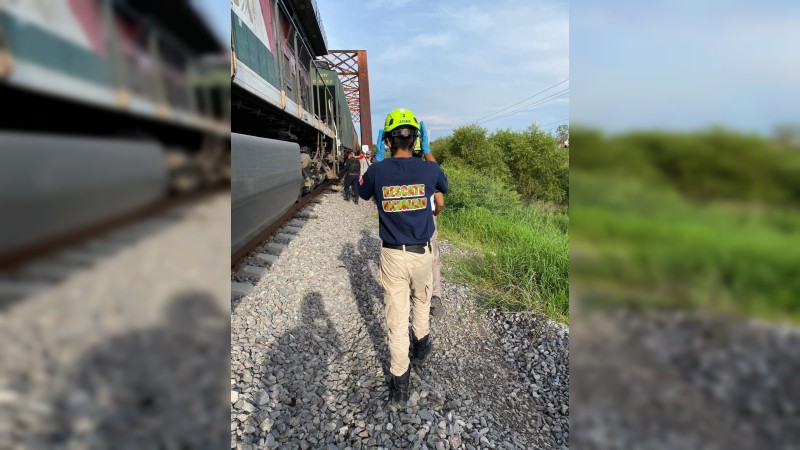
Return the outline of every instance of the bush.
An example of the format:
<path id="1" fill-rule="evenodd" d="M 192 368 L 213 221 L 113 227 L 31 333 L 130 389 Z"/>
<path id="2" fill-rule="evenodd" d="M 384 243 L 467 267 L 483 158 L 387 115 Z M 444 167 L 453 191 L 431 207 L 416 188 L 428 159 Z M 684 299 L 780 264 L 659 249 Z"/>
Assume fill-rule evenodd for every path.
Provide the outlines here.
<path id="1" fill-rule="evenodd" d="M 431 144 L 433 153 L 440 164 L 447 164 L 453 167 L 468 167 L 489 178 L 495 183 L 513 186 L 524 202 L 543 201 L 566 206 L 568 199 L 569 170 L 568 161 L 568 150 L 557 147 L 555 138 L 533 126 L 522 132 L 503 130 L 487 136 L 487 130 L 475 125 L 457 128 L 451 136 L 438 139 Z"/>
<path id="2" fill-rule="evenodd" d="M 533 126 L 520 133 L 507 130 L 501 130 L 489 137 L 489 142 L 495 144 L 503 154 L 505 162 L 511 173 L 513 182 L 521 196 L 528 200 L 538 200 L 560 204 L 566 204 L 568 185 L 568 150 L 557 147 L 555 138 Z"/>
<path id="3" fill-rule="evenodd" d="M 521 204 L 519 196 L 515 191 L 489 177 L 482 175 L 465 165 L 446 163 L 441 167 L 447 175 L 450 191 L 446 196 L 446 208 L 456 210 L 482 207 L 494 213 L 500 213 L 505 212 Z"/>
<path id="4" fill-rule="evenodd" d="M 573 147 L 577 150 L 571 161 L 574 168 L 640 179 L 650 184 L 674 189 L 695 200 L 726 200 L 750 202 L 758 201 L 777 205 L 800 204 L 800 153 L 780 148 L 765 138 L 717 128 L 699 132 L 681 134 L 656 131 L 643 131 L 608 137 L 602 136 L 598 131 L 575 127 L 572 132 Z"/>

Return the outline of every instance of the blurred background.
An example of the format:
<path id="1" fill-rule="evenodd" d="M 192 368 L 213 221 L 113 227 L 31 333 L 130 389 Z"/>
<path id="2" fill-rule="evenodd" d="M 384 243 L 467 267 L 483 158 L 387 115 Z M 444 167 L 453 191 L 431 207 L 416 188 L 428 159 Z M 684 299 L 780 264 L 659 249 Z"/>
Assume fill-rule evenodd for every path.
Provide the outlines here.
<path id="1" fill-rule="evenodd" d="M 800 221 L 800 77 L 789 46 L 800 38 L 800 9 L 796 3 L 735 1 L 641 3 L 630 1 L 593 2 L 578 0 L 571 2 L 572 152 L 570 163 L 570 321 L 573 332 L 571 355 L 571 446 L 575 448 L 800 448 L 800 382 L 795 374 L 800 364 L 800 286 L 798 282 Z"/>
<path id="2" fill-rule="evenodd" d="M 229 3 L 214 1 L 77 0 L 59 1 L 15 0 L 0 3 L 0 271 L 0 448 L 217 448 L 228 444 L 229 306 L 227 250 L 230 234 L 230 106 Z"/>

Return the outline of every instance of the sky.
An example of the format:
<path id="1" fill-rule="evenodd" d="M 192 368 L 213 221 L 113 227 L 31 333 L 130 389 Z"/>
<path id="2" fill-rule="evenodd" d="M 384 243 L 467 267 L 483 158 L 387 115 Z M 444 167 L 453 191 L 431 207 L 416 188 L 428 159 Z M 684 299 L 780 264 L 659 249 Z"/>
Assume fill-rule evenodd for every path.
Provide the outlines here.
<path id="1" fill-rule="evenodd" d="M 389 112 L 396 108 L 408 108 L 429 128 L 432 139 L 450 134 L 453 128 L 484 118 L 480 125 L 490 130 L 501 128 L 523 129 L 535 123 L 552 130 L 569 120 L 569 13 L 567 0 L 500 0 L 489 3 L 482 1 L 444 0 L 433 2 L 418 0 L 317 0 L 330 49 L 367 50 L 371 102 L 373 141 Z M 545 101 L 529 110 L 490 120 L 530 105 L 540 100 Z M 487 116 L 532 96 L 535 96 L 495 116 Z M 563 83 L 539 95 L 535 95 L 563 81 Z"/>
<path id="2" fill-rule="evenodd" d="M 775 126 L 784 123 L 800 124 L 800 60 L 797 56 L 797 45 L 800 41 L 800 1 L 783 1 L 723 0 L 644 2 L 633 0 L 571 0 L 571 42 L 570 54 L 574 87 L 571 112 L 572 125 L 586 124 L 615 133 L 635 129 L 695 130 L 715 125 L 770 136 Z"/>
<path id="3" fill-rule="evenodd" d="M 509 0 L 487 1 L 358 0 L 318 0 L 331 49 L 367 49 L 369 60 L 373 137 L 391 108 L 408 107 L 427 123 L 434 138 L 450 133 L 448 129 L 483 118 L 569 78 L 564 84 L 498 114 L 514 111 L 569 87 L 565 96 L 496 120 L 480 123 L 487 128 L 524 128 L 534 122 L 550 129 L 569 117 L 573 125 L 584 124 L 615 132 L 645 128 L 691 130 L 717 125 L 769 135 L 777 124 L 800 123 L 800 59 L 795 48 L 800 39 L 800 2 L 793 0 L 724 0 L 644 2 L 636 0 Z M 207 8 L 225 40 L 229 35 L 229 1 L 191 0 Z"/>
<path id="4" fill-rule="evenodd" d="M 189 0 L 205 18 L 219 40 L 223 43 L 230 42 L 230 14 L 231 9 L 230 0 Z"/>
<path id="5" fill-rule="evenodd" d="M 317 0 L 330 49 L 367 50 L 372 117 L 373 141 L 389 112 L 397 108 L 408 108 L 428 127 L 432 139 L 450 134 L 453 128 L 476 121 L 489 130 L 505 128 L 520 130 L 534 123 L 554 134 L 557 125 L 569 123 L 569 13 L 567 0 L 499 0 L 489 3 L 485 1 L 443 0 L 432 2 L 418 0 Z M 192 0 L 208 16 L 219 35 L 229 39 L 230 2 L 217 0 Z"/>

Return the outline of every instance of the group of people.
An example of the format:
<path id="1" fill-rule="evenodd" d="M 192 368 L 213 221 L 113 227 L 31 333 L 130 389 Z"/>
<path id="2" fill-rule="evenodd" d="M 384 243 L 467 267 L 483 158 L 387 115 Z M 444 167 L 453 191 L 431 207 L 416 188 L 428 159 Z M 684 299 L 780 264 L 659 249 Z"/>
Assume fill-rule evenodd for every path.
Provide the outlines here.
<path id="1" fill-rule="evenodd" d="M 387 116 L 384 127 L 380 130 L 373 164 L 367 151 L 357 159 L 351 154 L 345 162 L 345 199 L 354 196 L 354 201 L 374 199 L 379 214 L 379 234 L 382 244 L 380 259 L 380 278 L 383 289 L 390 356 L 391 379 L 389 386 L 390 401 L 402 405 L 409 400 L 411 365 L 420 366 L 431 352 L 430 316 L 440 316 L 443 308 L 440 276 L 436 218 L 444 208 L 444 195 L 449 190 L 447 178 L 431 153 L 428 134 L 424 123 L 418 122 L 414 114 L 406 109 L 396 109 Z M 413 311 L 411 336 L 407 333 L 412 304 Z M 391 158 L 384 158 L 387 147 L 391 154 Z"/>
<path id="2" fill-rule="evenodd" d="M 344 154 L 345 159 L 343 169 L 345 174 L 344 185 L 344 197 L 347 202 L 352 197 L 355 204 L 358 204 L 359 194 L 359 185 L 362 177 L 372 163 L 371 152 L 368 149 L 356 158 L 353 152 L 349 151 Z"/>

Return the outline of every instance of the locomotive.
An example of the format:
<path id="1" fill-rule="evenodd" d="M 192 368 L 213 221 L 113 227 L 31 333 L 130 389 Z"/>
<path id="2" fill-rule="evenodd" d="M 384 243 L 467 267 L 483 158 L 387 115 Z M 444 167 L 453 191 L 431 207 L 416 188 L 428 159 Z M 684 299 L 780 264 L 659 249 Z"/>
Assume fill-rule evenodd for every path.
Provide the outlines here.
<path id="1" fill-rule="evenodd" d="M 337 74 L 326 62 L 317 58 L 328 53 L 325 32 L 316 3 L 312 0 L 231 0 L 231 130 L 232 148 L 231 215 L 232 255 L 279 218 L 300 198 L 325 181 L 337 178 L 339 169 L 338 162 L 344 151 L 359 149 L 358 138 L 342 85 Z"/>
<path id="2" fill-rule="evenodd" d="M 0 210 L 0 256 L 16 254 L 144 208 L 162 199 L 230 183 L 230 81 L 227 77 L 227 48 L 188 0 L 166 2 L 131 0 L 79 0 L 44 2 L 27 0 L 0 3 Z"/>

